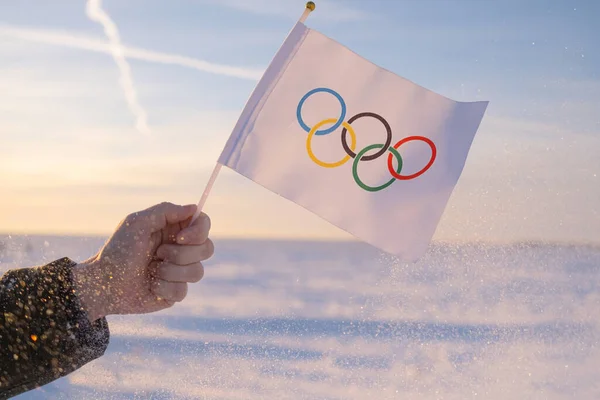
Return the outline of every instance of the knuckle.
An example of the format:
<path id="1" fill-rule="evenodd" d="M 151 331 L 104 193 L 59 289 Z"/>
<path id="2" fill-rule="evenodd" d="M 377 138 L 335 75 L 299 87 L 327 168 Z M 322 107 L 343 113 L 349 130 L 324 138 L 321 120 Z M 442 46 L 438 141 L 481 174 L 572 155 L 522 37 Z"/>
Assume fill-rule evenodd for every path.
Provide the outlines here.
<path id="1" fill-rule="evenodd" d="M 164 280 L 168 280 L 169 278 L 169 270 L 167 265 L 163 262 L 164 263 L 160 263 L 157 269 L 157 277 Z M 160 285 L 160 281 L 156 282 L 157 287 L 158 286 Z"/>
<path id="2" fill-rule="evenodd" d="M 157 281 L 153 282 L 151 289 L 152 294 L 153 294 L 158 298 L 163 298 L 164 296 L 164 290 L 163 285 L 162 285 L 160 280 L 155 280 Z"/>
<path id="3" fill-rule="evenodd" d="M 132 224 L 137 221 L 139 213 L 135 212 L 127 215 L 124 220 L 125 224 L 128 225 Z"/>
<path id="4" fill-rule="evenodd" d="M 162 208 L 167 208 L 172 206 L 172 203 L 165 201 L 162 202 L 157 205 L 157 207 Z"/>
<path id="5" fill-rule="evenodd" d="M 165 214 L 170 210 L 172 209 L 173 205 L 172 203 L 165 201 L 162 202 L 157 204 L 151 209 L 153 215 L 154 214 Z"/>
<path id="6" fill-rule="evenodd" d="M 163 260 L 170 262 L 174 264 L 180 264 L 181 258 L 182 258 L 180 249 L 174 246 L 169 244 L 164 244 L 166 245 L 161 245 L 157 251 L 157 256 Z"/>
<path id="7" fill-rule="evenodd" d="M 178 272 L 179 271 L 177 267 L 170 262 L 166 261 L 161 264 L 160 271 L 160 278 L 167 282 L 172 282 L 177 280 L 179 275 Z"/>
<path id="8" fill-rule="evenodd" d="M 166 245 L 160 245 L 156 251 L 156 255 L 159 259 L 163 260 L 167 258 L 167 250 L 165 246 Z"/>

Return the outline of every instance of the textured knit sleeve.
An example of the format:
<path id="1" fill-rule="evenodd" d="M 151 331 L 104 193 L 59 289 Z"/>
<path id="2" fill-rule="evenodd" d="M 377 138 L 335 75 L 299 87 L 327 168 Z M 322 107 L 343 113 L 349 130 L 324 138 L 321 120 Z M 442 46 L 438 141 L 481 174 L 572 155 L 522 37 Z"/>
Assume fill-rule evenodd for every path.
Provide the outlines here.
<path id="1" fill-rule="evenodd" d="M 90 323 L 85 312 L 79 303 L 73 286 L 72 269 L 76 264 L 66 257 L 44 266 L 12 270 L 4 274 L 0 280 L 0 399 L 7 398 L 46 384 L 70 373 L 104 354 L 109 342 L 109 331 L 106 319 L 102 318 Z"/>

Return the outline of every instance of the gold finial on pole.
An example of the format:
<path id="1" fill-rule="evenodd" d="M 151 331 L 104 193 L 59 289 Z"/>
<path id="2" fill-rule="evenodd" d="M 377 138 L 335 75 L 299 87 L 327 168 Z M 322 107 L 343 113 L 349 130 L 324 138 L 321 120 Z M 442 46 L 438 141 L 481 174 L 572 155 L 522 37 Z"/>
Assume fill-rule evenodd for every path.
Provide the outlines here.
<path id="1" fill-rule="evenodd" d="M 310 13 L 315 10 L 316 6 L 314 2 L 312 1 L 308 1 L 306 4 L 306 6 L 304 12 L 301 17 L 300 16 L 299 22 L 304 23 Z"/>

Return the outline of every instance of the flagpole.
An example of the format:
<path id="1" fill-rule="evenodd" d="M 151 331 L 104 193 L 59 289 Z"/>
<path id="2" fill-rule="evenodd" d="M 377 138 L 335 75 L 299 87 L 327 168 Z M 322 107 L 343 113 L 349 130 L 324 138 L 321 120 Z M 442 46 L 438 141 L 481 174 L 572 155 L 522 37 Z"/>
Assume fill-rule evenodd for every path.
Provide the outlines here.
<path id="1" fill-rule="evenodd" d="M 299 22 L 304 23 L 308 17 L 311 12 L 315 10 L 316 6 L 314 2 L 310 1 L 306 3 L 306 6 L 304 12 L 301 17 L 300 16 Z"/>
<path id="2" fill-rule="evenodd" d="M 196 211 L 192 219 L 191 224 L 199 217 L 205 204 L 208 197 L 220 172 L 223 165 L 221 163 L 217 162 L 210 176 L 204 191 L 198 203 Z M 315 10 L 316 6 L 313 1 L 307 1 L 305 9 L 298 22 L 303 23 L 305 22 L 311 12 Z"/>

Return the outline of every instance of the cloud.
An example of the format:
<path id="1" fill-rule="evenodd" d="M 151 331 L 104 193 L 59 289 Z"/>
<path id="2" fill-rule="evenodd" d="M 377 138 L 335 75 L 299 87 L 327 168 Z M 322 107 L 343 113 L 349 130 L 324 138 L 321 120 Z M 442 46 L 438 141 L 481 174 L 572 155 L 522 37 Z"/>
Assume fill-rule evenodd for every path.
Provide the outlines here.
<path id="1" fill-rule="evenodd" d="M 214 63 L 207 61 L 180 55 L 153 51 L 136 47 L 122 46 L 123 55 L 128 58 L 143 61 L 178 66 L 215 74 L 249 80 L 259 80 L 265 69 L 238 67 Z M 83 50 L 102 53 L 111 55 L 111 45 L 104 40 L 87 36 L 82 34 L 49 29 L 37 29 L 6 25 L 1 24 L 0 29 L 0 35 L 26 41 Z"/>
<path id="2" fill-rule="evenodd" d="M 101 24 L 108 39 L 110 51 L 118 68 L 120 73 L 120 77 L 119 81 L 122 87 L 129 108 L 136 118 L 136 129 L 142 133 L 148 133 L 149 129 L 147 122 L 147 114 L 144 108 L 140 105 L 131 72 L 131 68 L 124 55 L 123 49 L 118 28 L 114 22 L 110 17 L 102 8 L 101 0 L 88 0 L 86 7 L 86 15 L 93 21 Z"/>

